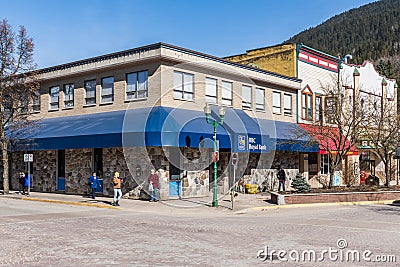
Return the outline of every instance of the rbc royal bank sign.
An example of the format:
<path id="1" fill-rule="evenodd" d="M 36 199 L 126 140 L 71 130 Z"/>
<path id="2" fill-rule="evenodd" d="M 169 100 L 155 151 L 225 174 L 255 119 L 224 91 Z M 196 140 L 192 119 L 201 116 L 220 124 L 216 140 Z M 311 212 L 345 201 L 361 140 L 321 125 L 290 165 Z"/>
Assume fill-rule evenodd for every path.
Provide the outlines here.
<path id="1" fill-rule="evenodd" d="M 239 152 L 255 152 L 259 153 L 264 152 L 268 152 L 268 148 L 267 143 L 266 145 L 267 140 L 262 140 L 267 138 L 262 138 L 262 136 L 257 135 L 251 136 L 253 135 L 238 135 L 238 139 L 237 148 Z"/>

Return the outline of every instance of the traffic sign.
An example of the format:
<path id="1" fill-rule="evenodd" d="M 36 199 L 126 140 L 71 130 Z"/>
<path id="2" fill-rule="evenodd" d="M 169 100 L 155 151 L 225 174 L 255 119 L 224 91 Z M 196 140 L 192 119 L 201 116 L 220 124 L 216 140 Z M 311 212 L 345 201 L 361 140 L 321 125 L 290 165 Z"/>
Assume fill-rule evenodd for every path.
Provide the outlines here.
<path id="1" fill-rule="evenodd" d="M 238 153 L 232 153 L 232 159 L 231 157 L 232 164 L 233 166 L 237 166 L 238 160 Z"/>
<path id="2" fill-rule="evenodd" d="M 24 154 L 24 162 L 33 162 L 33 154 Z"/>

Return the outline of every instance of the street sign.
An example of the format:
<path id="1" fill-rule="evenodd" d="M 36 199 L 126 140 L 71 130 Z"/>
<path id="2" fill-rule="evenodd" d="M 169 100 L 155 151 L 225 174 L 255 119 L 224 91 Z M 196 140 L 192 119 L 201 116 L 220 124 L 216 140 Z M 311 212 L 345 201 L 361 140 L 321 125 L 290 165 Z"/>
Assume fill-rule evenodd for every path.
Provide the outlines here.
<path id="1" fill-rule="evenodd" d="M 24 162 L 33 162 L 33 154 L 24 154 Z"/>
<path id="2" fill-rule="evenodd" d="M 232 164 L 233 166 L 237 166 L 238 160 L 238 153 L 232 153 L 232 159 L 231 157 Z"/>

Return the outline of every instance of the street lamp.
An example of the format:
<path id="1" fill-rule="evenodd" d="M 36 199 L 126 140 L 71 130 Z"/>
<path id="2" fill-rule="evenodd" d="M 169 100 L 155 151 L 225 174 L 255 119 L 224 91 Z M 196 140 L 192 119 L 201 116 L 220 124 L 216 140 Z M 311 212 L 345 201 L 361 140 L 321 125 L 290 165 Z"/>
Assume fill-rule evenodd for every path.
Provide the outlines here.
<path id="1" fill-rule="evenodd" d="M 206 116 L 206 119 L 207 123 L 212 125 L 214 130 L 213 140 L 214 142 L 214 157 L 215 155 L 214 164 L 214 175 L 213 192 L 213 196 L 212 207 L 218 207 L 217 192 L 217 160 L 218 160 L 216 156 L 217 148 L 217 141 L 216 130 L 219 125 L 223 124 L 223 122 L 225 114 L 225 107 L 221 106 L 218 109 L 219 120 L 210 119 L 211 113 L 211 108 L 207 103 L 204 108 L 204 112 Z"/>

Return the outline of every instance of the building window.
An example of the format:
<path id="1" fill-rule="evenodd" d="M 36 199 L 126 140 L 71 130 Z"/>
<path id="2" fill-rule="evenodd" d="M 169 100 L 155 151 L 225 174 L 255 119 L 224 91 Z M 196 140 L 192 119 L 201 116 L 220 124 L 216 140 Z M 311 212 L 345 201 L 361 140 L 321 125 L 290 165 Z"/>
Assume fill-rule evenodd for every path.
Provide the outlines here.
<path id="1" fill-rule="evenodd" d="M 317 121 L 322 121 L 322 104 L 321 106 L 322 101 L 320 96 L 316 96 L 315 101 L 316 110 L 315 119 Z"/>
<path id="2" fill-rule="evenodd" d="M 32 99 L 32 111 L 35 112 L 41 111 L 40 110 L 40 94 L 38 90 L 34 95 Z"/>
<path id="3" fill-rule="evenodd" d="M 320 170 L 321 174 L 330 174 L 329 163 L 329 156 L 328 154 L 324 155 L 326 154 L 321 154 L 321 166 Z"/>
<path id="4" fill-rule="evenodd" d="M 290 94 L 284 94 L 284 115 L 292 115 L 292 95 Z"/>
<path id="5" fill-rule="evenodd" d="M 112 103 L 114 100 L 114 77 L 112 76 L 110 77 L 102 78 L 101 81 L 101 103 Z"/>
<path id="6" fill-rule="evenodd" d="M 265 110 L 265 90 L 261 88 L 256 88 L 255 94 L 256 110 Z"/>
<path id="7" fill-rule="evenodd" d="M 130 73 L 126 75 L 126 100 L 145 98 L 148 96 L 148 71 L 146 70 L 147 71 L 143 71 L 132 73 Z"/>
<path id="8" fill-rule="evenodd" d="M 50 87 L 50 110 L 54 110 L 59 108 L 59 86 L 52 86 L 54 87 Z"/>
<path id="9" fill-rule="evenodd" d="M 312 93 L 308 92 L 302 92 L 302 118 L 306 120 L 312 120 L 312 112 L 313 106 L 312 97 Z"/>
<path id="10" fill-rule="evenodd" d="M 273 92 L 273 99 L 272 97 L 273 104 L 272 102 L 273 109 L 273 113 L 277 114 L 281 114 L 281 93 L 279 92 Z"/>
<path id="11" fill-rule="evenodd" d="M 193 77 L 195 77 L 191 74 L 175 71 L 174 74 L 174 99 L 191 100 L 193 100 L 194 96 L 194 92 Z"/>
<path id="12" fill-rule="evenodd" d="M 87 105 L 96 104 L 96 80 L 88 80 L 90 81 L 85 81 L 85 85 L 84 83 L 85 89 L 85 104 Z"/>
<path id="13" fill-rule="evenodd" d="M 231 82 L 222 81 L 222 104 L 225 105 L 232 106 L 232 87 L 233 87 Z"/>
<path id="14" fill-rule="evenodd" d="M 64 85 L 64 106 L 65 108 L 69 107 L 73 107 L 74 105 L 74 84 L 72 83 L 70 84 L 68 84 Z"/>
<path id="15" fill-rule="evenodd" d="M 242 85 L 242 107 L 245 108 L 251 108 L 252 106 L 252 88 L 249 86 Z"/>
<path id="16" fill-rule="evenodd" d="M 215 79 L 210 78 L 206 78 L 206 95 L 205 99 L 207 103 L 217 103 L 217 80 Z"/>
<path id="17" fill-rule="evenodd" d="M 326 97 L 325 100 L 325 112 L 326 123 L 334 124 L 336 123 L 337 109 L 336 97 Z"/>

